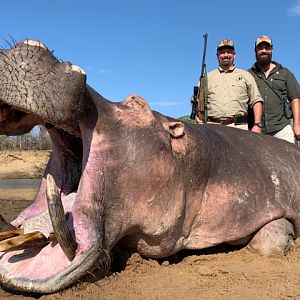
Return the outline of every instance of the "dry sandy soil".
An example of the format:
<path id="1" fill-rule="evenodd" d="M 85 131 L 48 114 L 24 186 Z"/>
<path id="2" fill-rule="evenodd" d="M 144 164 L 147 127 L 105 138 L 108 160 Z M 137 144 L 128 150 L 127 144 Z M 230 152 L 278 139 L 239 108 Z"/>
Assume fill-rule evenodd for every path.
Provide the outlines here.
<path id="1" fill-rule="evenodd" d="M 50 151 L 0 151 L 0 179 L 19 178 L 39 178 L 42 176 L 45 166 L 50 156 Z"/>
<path id="2" fill-rule="evenodd" d="M 43 296 L 31 295 L 26 297 L 9 293 L 0 289 L 0 299 L 30 299 L 39 298 L 45 300 L 61 299 L 65 300 L 84 299 L 189 299 L 300 299 L 300 239 L 298 239 L 292 252 L 285 257 L 263 257 L 247 248 L 237 249 L 222 247 L 201 251 L 186 251 L 172 257 L 157 261 L 145 259 L 134 253 L 124 253 L 114 254 L 114 266 L 110 275 L 103 279 L 91 278 L 84 279 L 75 286 L 56 294 Z M 0 153 L 0 178 L 15 178 L 17 173 L 23 177 L 32 177 L 34 173 L 40 175 L 49 154 L 41 152 L 13 153 Z M 29 204 L 31 199 L 24 199 L 24 197 L 33 197 L 35 190 L 18 193 L 12 191 L 4 196 L 0 196 L 0 213 L 9 221 L 13 219 L 22 208 Z M 8 195 L 14 195 L 13 199 Z"/>

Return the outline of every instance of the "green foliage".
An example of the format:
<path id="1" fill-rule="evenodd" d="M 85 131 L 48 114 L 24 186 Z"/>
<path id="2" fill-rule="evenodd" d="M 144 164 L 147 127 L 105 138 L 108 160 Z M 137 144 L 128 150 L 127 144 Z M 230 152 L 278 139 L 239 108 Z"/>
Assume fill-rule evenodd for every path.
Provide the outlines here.
<path id="1" fill-rule="evenodd" d="M 178 118 L 178 120 L 191 123 L 195 123 L 195 120 L 193 120 L 189 117 L 191 116 L 185 115 L 187 116 L 182 116 Z"/>

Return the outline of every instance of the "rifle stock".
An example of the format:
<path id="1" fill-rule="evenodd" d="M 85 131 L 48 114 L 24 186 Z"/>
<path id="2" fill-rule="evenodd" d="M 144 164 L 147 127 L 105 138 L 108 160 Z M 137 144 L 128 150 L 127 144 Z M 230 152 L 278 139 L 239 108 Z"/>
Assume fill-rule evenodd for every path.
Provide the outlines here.
<path id="1" fill-rule="evenodd" d="M 203 57 L 202 60 L 201 72 L 199 80 L 198 86 L 194 86 L 194 90 L 193 95 L 191 99 L 192 106 L 191 119 L 195 119 L 197 115 L 197 117 L 201 122 L 206 123 L 207 121 L 207 80 L 206 65 L 205 61 L 206 53 L 207 39 L 208 35 L 207 33 L 203 35 L 204 41 Z"/>

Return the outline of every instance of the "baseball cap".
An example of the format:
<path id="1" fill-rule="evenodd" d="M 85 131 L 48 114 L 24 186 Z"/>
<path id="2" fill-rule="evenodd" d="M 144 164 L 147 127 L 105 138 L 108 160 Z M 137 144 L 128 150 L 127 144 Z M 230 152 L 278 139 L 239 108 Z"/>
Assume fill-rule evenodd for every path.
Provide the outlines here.
<path id="1" fill-rule="evenodd" d="M 217 50 L 222 47 L 230 47 L 234 49 L 234 42 L 232 40 L 226 39 L 224 39 L 220 41 L 217 46 Z"/>
<path id="2" fill-rule="evenodd" d="M 262 35 L 264 36 L 259 37 L 256 39 L 255 46 L 258 46 L 260 43 L 265 42 L 272 46 L 273 46 L 273 44 L 271 38 L 267 37 L 269 36 Z"/>

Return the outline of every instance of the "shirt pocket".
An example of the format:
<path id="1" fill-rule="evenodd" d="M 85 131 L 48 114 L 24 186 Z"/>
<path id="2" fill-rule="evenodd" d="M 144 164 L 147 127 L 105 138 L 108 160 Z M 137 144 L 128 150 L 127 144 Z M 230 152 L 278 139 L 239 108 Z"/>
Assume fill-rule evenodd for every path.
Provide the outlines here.
<path id="1" fill-rule="evenodd" d="M 272 77 L 271 85 L 274 90 L 277 90 L 282 92 L 282 91 L 286 90 L 286 80 L 284 76 L 283 78 L 283 76 L 279 74 Z"/>
<path id="2" fill-rule="evenodd" d="M 236 89 L 244 90 L 246 85 L 245 86 L 245 82 L 241 81 L 242 82 L 236 82 L 232 83 L 232 87 Z"/>
<path id="3" fill-rule="evenodd" d="M 244 100 L 248 98 L 247 93 L 247 85 L 245 81 L 241 80 L 240 81 L 234 82 L 231 86 L 232 88 L 230 92 L 231 94 L 231 98 L 234 99 L 240 100 Z"/>

